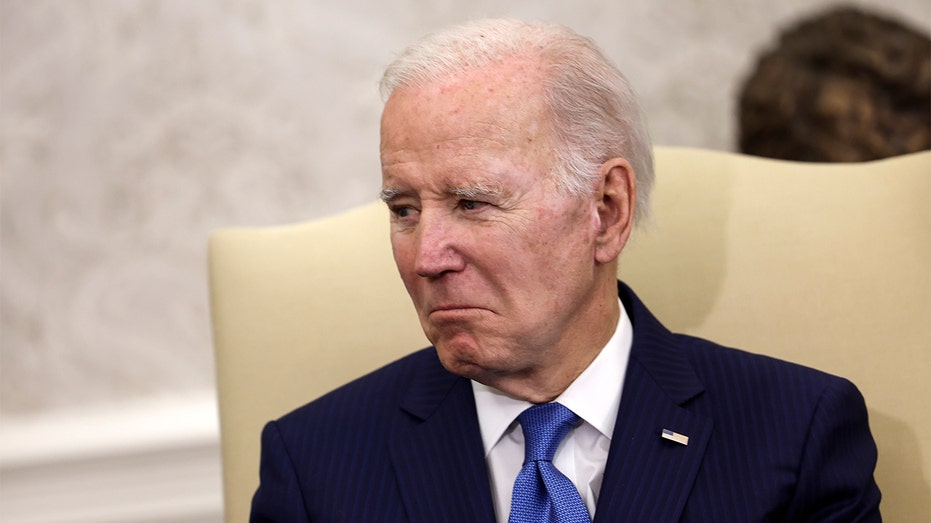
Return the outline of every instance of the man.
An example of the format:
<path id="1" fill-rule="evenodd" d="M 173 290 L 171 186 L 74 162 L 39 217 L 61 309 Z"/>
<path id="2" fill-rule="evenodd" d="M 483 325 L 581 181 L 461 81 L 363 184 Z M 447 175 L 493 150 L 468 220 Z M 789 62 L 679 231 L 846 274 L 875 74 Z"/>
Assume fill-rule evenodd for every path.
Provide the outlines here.
<path id="1" fill-rule="evenodd" d="M 387 69 L 382 86 L 387 99 L 382 119 L 383 198 L 391 211 L 391 237 L 396 264 L 433 347 L 412 354 L 268 424 L 262 436 L 261 484 L 253 500 L 252 521 L 590 521 L 878 521 L 879 492 L 872 478 L 876 455 L 861 396 L 850 382 L 812 370 L 668 332 L 616 276 L 617 261 L 635 222 L 646 215 L 652 176 L 651 151 L 637 106 L 627 82 L 591 42 L 559 26 L 492 20 L 465 24 L 427 38 L 407 50 Z"/>

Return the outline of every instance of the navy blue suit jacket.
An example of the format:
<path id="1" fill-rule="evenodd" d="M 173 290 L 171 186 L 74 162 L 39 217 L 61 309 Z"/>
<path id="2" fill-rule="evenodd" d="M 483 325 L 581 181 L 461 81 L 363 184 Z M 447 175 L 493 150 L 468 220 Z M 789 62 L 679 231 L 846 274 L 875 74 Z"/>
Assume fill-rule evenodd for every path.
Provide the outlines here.
<path id="1" fill-rule="evenodd" d="M 847 380 L 783 361 L 726 348 L 692 337 L 674 334 L 663 327 L 625 285 L 619 284 L 620 296 L 633 324 L 633 345 L 595 517 L 596 522 L 832 522 L 879 521 L 880 493 L 873 479 L 877 451 L 868 427 L 866 407 L 857 389 Z M 252 501 L 252 521 L 303 522 L 494 522 L 494 513 L 470 380 L 449 373 L 442 367 L 432 347 L 406 357 L 330 393 L 267 425 L 262 433 L 261 484 Z M 690 436 L 687 446 L 660 437 L 663 428 Z"/>

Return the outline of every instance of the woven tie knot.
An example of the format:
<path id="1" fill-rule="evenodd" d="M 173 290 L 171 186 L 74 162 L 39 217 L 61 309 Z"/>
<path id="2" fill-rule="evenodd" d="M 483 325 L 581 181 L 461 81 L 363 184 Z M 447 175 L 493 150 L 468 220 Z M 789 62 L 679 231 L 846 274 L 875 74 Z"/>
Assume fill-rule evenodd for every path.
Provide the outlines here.
<path id="1" fill-rule="evenodd" d="M 558 403 L 547 403 L 533 406 L 525 410 L 518 416 L 523 432 L 525 440 L 525 463 L 535 461 L 552 461 L 556 451 L 560 443 L 572 427 L 578 424 L 580 420 L 579 416 L 563 405 Z"/>
<path id="2" fill-rule="evenodd" d="M 525 462 L 514 483 L 509 523 L 592 523 L 587 508 L 574 484 L 552 464 L 552 460 L 558 447 L 571 428 L 580 422 L 580 417 L 559 403 L 547 403 L 528 408 L 518 416 L 525 438 Z"/>

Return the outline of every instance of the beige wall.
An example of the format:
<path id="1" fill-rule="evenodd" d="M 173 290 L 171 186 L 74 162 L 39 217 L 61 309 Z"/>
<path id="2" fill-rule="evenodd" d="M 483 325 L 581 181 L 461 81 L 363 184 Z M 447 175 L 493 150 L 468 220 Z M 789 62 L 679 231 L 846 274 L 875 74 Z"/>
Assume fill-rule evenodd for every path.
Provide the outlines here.
<path id="1" fill-rule="evenodd" d="M 1 0 L 0 13 L 0 157 L 2 317 L 0 359 L 0 414 L 5 416 L 210 389 L 213 382 L 205 274 L 205 242 L 208 231 L 224 226 L 268 224 L 315 218 L 374 198 L 379 184 L 377 121 L 380 107 L 376 84 L 381 69 L 404 44 L 439 25 L 481 15 L 509 15 L 562 22 L 596 39 L 629 76 L 643 99 L 656 143 L 731 150 L 734 139 L 733 97 L 756 52 L 772 41 L 779 26 L 830 2 L 818 0 L 539 1 L 444 0 L 326 1 L 203 0 L 73 1 Z M 926 30 L 931 26 L 931 8 L 926 0 L 864 1 Z"/>

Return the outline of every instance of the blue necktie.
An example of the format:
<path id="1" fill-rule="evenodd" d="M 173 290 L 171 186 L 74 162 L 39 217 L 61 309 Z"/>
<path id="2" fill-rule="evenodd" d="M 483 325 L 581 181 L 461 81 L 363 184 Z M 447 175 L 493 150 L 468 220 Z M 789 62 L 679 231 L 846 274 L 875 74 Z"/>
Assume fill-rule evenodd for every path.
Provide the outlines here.
<path id="1" fill-rule="evenodd" d="M 560 403 L 546 403 L 528 408 L 518 416 L 524 434 L 525 444 L 525 460 L 514 484 L 509 523 L 590 523 L 591 520 L 586 507 L 574 484 L 551 463 L 560 443 L 572 427 L 581 420 L 577 415 Z"/>

